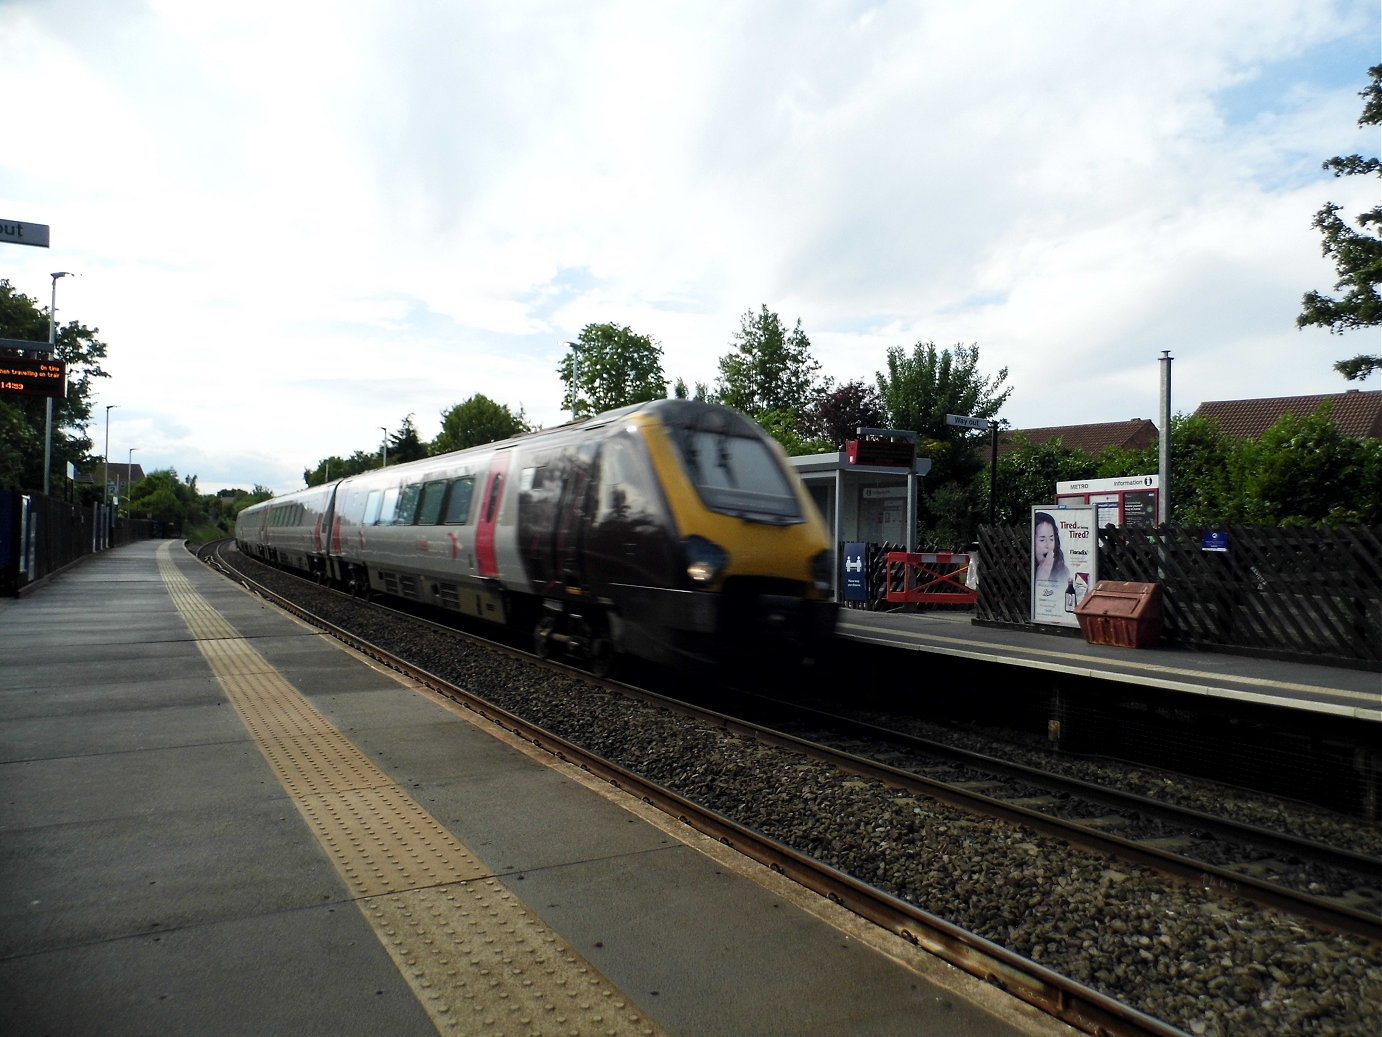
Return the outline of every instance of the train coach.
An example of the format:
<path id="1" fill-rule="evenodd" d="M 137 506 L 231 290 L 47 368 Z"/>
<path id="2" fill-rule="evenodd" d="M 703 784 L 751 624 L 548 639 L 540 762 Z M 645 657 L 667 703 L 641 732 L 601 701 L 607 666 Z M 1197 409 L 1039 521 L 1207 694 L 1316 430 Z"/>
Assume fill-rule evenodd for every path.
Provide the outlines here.
<path id="1" fill-rule="evenodd" d="M 621 654 L 669 665 L 790 654 L 810 657 L 830 641 L 837 613 L 832 597 L 833 555 L 823 521 L 777 443 L 737 410 L 697 401 L 657 400 L 607 412 L 591 419 L 461 451 L 379 469 L 252 505 L 237 518 L 236 536 L 241 552 L 356 592 L 394 596 L 531 631 L 539 655 L 562 649 L 603 672 Z"/>

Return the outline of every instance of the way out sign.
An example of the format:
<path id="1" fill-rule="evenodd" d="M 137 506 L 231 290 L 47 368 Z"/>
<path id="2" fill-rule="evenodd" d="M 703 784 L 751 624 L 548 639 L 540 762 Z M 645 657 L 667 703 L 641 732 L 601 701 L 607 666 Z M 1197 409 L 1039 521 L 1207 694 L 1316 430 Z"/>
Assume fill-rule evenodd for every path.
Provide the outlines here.
<path id="1" fill-rule="evenodd" d="M 49 225 L 34 224 L 0 218 L 0 242 L 26 245 L 49 248 Z"/>

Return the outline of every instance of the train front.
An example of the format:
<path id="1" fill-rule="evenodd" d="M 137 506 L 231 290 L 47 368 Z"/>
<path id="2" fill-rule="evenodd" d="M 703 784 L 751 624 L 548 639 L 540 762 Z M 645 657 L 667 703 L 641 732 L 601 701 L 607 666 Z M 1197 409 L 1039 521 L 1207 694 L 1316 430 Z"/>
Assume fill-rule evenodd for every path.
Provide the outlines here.
<path id="1" fill-rule="evenodd" d="M 833 555 L 824 522 L 782 450 L 758 425 L 733 409 L 692 401 L 666 400 L 655 406 L 656 430 L 650 429 L 647 442 L 678 532 L 678 549 L 693 602 L 682 634 L 692 654 L 723 660 L 796 661 L 819 657 L 832 643 L 838 609 L 832 597 Z"/>

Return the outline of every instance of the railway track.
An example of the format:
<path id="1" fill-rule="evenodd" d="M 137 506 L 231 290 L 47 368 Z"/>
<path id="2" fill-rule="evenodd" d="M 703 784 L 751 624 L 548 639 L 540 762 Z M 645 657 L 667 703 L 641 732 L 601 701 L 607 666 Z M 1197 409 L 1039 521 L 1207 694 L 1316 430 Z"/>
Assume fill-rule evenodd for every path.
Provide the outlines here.
<path id="1" fill-rule="evenodd" d="M 759 720 L 769 727 L 880 765 L 882 771 L 916 791 L 1020 823 L 1054 826 L 1050 833 L 1098 852 L 1108 853 L 1195 882 L 1201 882 L 1308 919 L 1321 925 L 1382 940 L 1382 860 L 1358 851 L 1292 835 L 907 734 L 855 719 L 776 698 L 744 693 L 760 704 Z"/>
<path id="2" fill-rule="evenodd" d="M 1151 807 L 1119 797 L 1112 803 L 1103 790 L 1056 787 L 1047 776 L 989 765 L 974 778 L 980 760 L 964 759 L 968 777 L 947 781 L 896 765 L 899 744 L 855 726 L 845 731 L 837 718 L 798 715 L 793 722 L 815 737 L 828 727 L 835 742 L 846 739 L 851 750 L 658 697 L 650 693 L 598 681 L 606 692 L 655 706 L 737 738 L 813 760 L 862 782 L 887 788 L 894 802 L 938 801 L 972 816 L 994 818 L 1121 862 L 1120 867 L 1145 867 L 1188 885 L 1246 899 L 1324 927 L 1382 944 L 1382 918 L 1336 897 L 1322 898 L 1185 855 L 1183 844 L 1155 846 L 1156 835 L 1139 840 L 1100 829 L 1109 822 L 1090 824 L 1089 807 L 1075 811 L 1083 819 L 1074 821 L 1042 812 L 1040 800 L 1070 801 L 1077 793 L 1106 817 L 1149 816 Z M 1111 1034 L 1174 1034 L 1187 1032 L 967 929 L 762 832 L 640 773 L 640 768 L 620 765 L 519 715 L 472 694 L 350 632 L 307 616 L 350 644 L 450 696 L 490 720 L 579 765 L 737 849 L 957 965 L 996 984 L 1085 1032 Z M 1235 830 L 1232 839 L 1269 849 L 1276 857 L 1306 853 L 1308 847 Z M 870 759 L 858 751 L 861 739 L 884 745 L 894 762 Z M 1021 783 L 1006 799 L 991 795 L 997 772 L 1007 770 L 1001 781 Z M 1346 854 L 1329 864 L 1366 870 L 1370 862 L 1353 860 Z M 256 590 L 303 616 L 306 611 L 262 587 Z M 1209 825 L 1205 819 L 1180 817 L 1175 823 L 1198 830 Z M 1169 824 L 1164 803 L 1155 805 L 1158 824 Z M 933 755 L 929 766 L 957 766 L 951 750 L 952 758 L 941 765 Z M 1227 840 L 1227 830 L 1219 826 L 1213 842 Z M 571 673 L 567 668 L 548 663 L 554 673 Z M 447 637 L 465 636 L 445 627 Z M 524 665 L 540 665 L 530 655 Z"/>

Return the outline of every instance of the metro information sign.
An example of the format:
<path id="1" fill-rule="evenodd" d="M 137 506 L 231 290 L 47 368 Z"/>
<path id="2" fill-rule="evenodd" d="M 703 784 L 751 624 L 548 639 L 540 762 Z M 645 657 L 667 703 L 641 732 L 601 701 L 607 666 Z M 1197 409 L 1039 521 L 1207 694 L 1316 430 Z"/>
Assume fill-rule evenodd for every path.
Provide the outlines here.
<path id="1" fill-rule="evenodd" d="M 0 393 L 27 396 L 65 398 L 67 394 L 66 364 L 58 361 L 23 358 L 0 357 Z"/>

